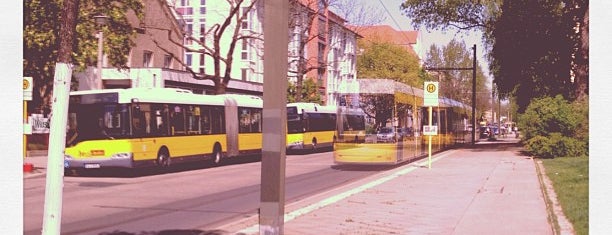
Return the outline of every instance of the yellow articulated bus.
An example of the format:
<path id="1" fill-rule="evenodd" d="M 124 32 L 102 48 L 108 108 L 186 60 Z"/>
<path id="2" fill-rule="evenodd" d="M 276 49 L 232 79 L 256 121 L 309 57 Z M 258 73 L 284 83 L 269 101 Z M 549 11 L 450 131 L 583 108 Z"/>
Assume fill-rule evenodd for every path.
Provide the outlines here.
<path id="1" fill-rule="evenodd" d="M 331 148 L 336 138 L 337 110 L 337 106 L 323 106 L 313 103 L 289 103 L 287 106 L 287 151 L 315 150 L 326 147 Z"/>
<path id="2" fill-rule="evenodd" d="M 153 167 L 166 168 L 173 163 L 191 161 L 211 161 L 218 164 L 224 158 L 261 153 L 262 140 L 262 100 L 256 96 L 234 95 L 207 95 L 195 94 L 187 90 L 168 88 L 132 88 L 128 89 L 112 89 L 71 92 L 70 99 L 65 157 L 65 169 L 80 169 L 113 167 L 126 168 Z"/>

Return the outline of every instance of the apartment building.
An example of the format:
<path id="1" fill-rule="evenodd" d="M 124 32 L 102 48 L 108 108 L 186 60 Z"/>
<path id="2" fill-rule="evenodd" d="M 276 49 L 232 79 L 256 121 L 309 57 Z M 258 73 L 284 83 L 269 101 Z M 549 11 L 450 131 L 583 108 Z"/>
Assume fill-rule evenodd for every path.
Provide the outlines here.
<path id="1" fill-rule="evenodd" d="M 185 31 L 188 36 L 184 43 L 192 50 L 185 53 L 184 61 L 192 71 L 202 74 L 215 74 L 215 69 L 219 69 L 223 74 L 227 65 L 221 62 L 218 67 L 214 65 L 214 58 L 206 54 L 218 50 L 222 58 L 227 59 L 231 44 L 235 45 L 232 57 L 229 86 L 238 86 L 242 88 L 229 91 L 245 93 L 255 88 L 253 95 L 261 91 L 261 85 L 264 81 L 263 74 L 263 1 L 244 0 L 221 36 L 218 30 L 225 24 L 232 10 L 237 8 L 225 0 L 168 0 L 170 6 L 176 10 L 185 22 Z M 288 62 L 289 71 L 288 80 L 295 83 L 298 77 L 315 80 L 325 103 L 330 104 L 337 104 L 339 94 L 346 91 L 349 83 L 355 85 L 356 74 L 355 63 L 357 34 L 345 26 L 346 21 L 332 12 L 324 5 L 324 1 L 316 0 L 300 0 L 292 6 L 300 9 L 291 9 L 293 13 L 290 20 Z M 215 48 L 215 38 L 218 42 L 219 48 Z M 240 40 L 235 39 L 242 36 Z"/>
<path id="2" fill-rule="evenodd" d="M 130 23 L 137 31 L 136 37 L 133 39 L 135 44 L 128 56 L 128 61 L 126 65 L 129 69 L 124 69 L 120 70 L 109 65 L 107 56 L 103 54 L 101 75 L 102 79 L 101 85 L 103 89 L 118 88 L 164 86 L 161 70 L 172 71 L 178 71 L 182 70 L 182 65 L 171 55 L 184 55 L 184 48 L 171 42 L 176 41 L 181 42 L 183 37 L 183 23 L 175 17 L 176 14 L 168 6 L 164 0 L 145 0 L 144 18 L 141 22 L 132 11 L 127 12 L 127 18 Z M 79 80 L 79 90 L 83 90 L 96 89 L 97 86 L 93 80 L 98 74 L 97 68 L 92 67 L 83 72 L 75 73 L 75 77 Z"/>

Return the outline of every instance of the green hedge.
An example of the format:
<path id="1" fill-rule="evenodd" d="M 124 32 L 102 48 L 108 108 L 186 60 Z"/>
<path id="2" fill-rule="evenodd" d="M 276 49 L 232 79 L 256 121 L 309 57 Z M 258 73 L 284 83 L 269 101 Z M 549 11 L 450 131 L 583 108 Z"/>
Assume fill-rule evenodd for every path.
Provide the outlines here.
<path id="1" fill-rule="evenodd" d="M 571 103 L 559 95 L 553 98 L 549 97 L 534 99 L 527 108 L 524 114 L 519 116 L 518 125 L 521 131 L 526 148 L 530 153 L 536 156 L 548 158 L 561 157 L 571 157 L 588 156 L 588 101 L 579 101 Z"/>

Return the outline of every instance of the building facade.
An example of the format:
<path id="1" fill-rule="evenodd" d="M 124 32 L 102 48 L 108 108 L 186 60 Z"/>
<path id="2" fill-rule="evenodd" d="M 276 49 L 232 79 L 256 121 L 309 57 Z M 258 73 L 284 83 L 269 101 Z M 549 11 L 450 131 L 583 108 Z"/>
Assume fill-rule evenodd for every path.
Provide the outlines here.
<path id="1" fill-rule="evenodd" d="M 192 70 L 202 74 L 215 74 L 215 68 L 213 57 L 205 53 L 218 51 L 225 60 L 232 56 L 229 87 L 238 84 L 242 86 L 259 87 L 264 82 L 263 73 L 263 1 L 244 0 L 240 6 L 229 5 L 238 1 L 214 0 L 169 0 L 169 4 L 178 12 L 185 21 L 185 31 L 188 36 L 184 45 L 192 50 L 186 51 L 184 61 Z M 325 104 L 337 104 L 337 93 L 347 88 L 347 82 L 354 81 L 356 77 L 355 61 L 356 55 L 356 39 L 358 35 L 345 26 L 345 20 L 328 10 L 323 1 L 317 0 L 299 0 L 292 4 L 289 33 L 288 58 L 288 81 L 296 83 L 298 77 L 305 79 L 314 79 L 319 88 L 319 92 Z M 226 22 L 233 9 L 238 8 L 237 13 L 230 21 Z M 222 36 L 218 32 L 223 25 L 227 25 Z M 216 68 L 225 71 L 226 65 L 222 63 Z M 233 53 L 229 55 L 230 45 L 235 45 Z M 219 48 L 215 47 L 215 38 L 218 42 Z M 251 88 L 244 88 L 245 92 Z"/>

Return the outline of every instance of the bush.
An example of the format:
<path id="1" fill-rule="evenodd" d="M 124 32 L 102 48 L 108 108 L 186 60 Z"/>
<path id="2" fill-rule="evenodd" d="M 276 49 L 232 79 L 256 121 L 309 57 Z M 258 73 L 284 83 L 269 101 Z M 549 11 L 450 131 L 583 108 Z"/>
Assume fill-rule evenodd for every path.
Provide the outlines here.
<path id="1" fill-rule="evenodd" d="M 574 138 L 563 136 L 559 133 L 553 133 L 548 136 L 537 136 L 530 139 L 526 142 L 526 149 L 533 154 L 537 156 L 546 158 L 565 157 L 572 157 L 587 156 L 586 148 L 587 149 L 584 143 Z"/>
<path id="2" fill-rule="evenodd" d="M 548 158 L 561 157 L 588 156 L 588 104 L 584 101 L 579 101 L 571 104 L 559 95 L 554 98 L 546 97 L 533 100 L 527 108 L 524 114 L 519 117 L 518 125 L 522 132 L 526 149 L 532 154 L 536 156 Z"/>

